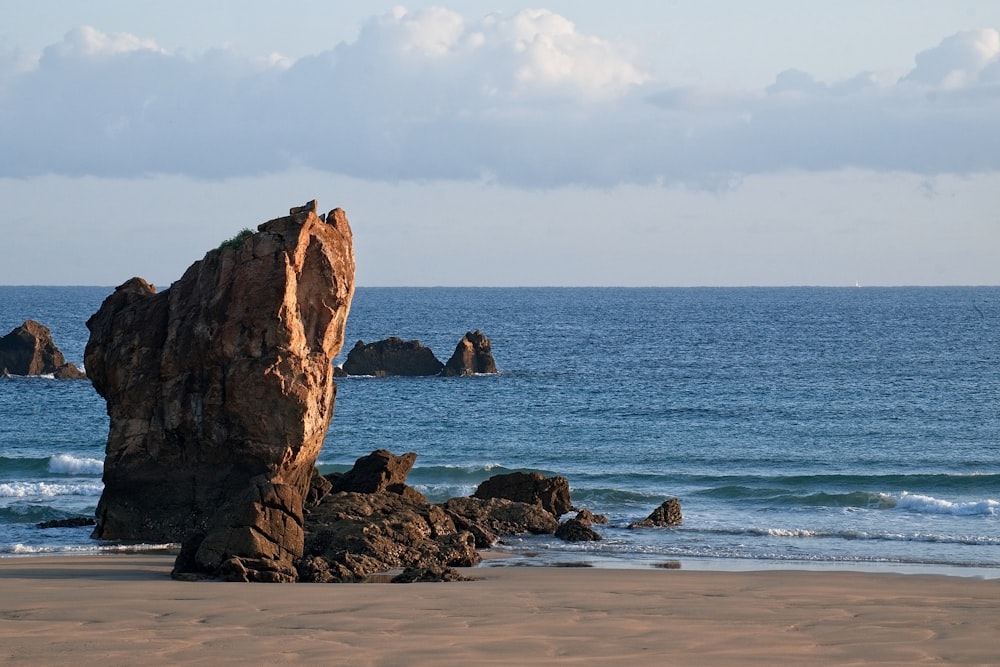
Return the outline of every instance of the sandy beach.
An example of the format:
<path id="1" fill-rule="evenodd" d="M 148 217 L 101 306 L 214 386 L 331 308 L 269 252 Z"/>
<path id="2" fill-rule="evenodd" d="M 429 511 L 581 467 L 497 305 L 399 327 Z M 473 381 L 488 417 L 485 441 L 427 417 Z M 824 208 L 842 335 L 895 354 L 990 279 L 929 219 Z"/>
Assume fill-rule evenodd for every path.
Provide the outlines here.
<path id="1" fill-rule="evenodd" d="M 1000 581 L 945 576 L 793 571 L 736 572 L 583 568 L 488 567 L 465 571 L 476 581 L 428 584 L 283 585 L 179 582 L 169 579 L 170 555 L 119 555 L 0 559 L 0 663 L 49 665 L 192 664 L 474 665 L 553 664 L 609 665 L 882 664 L 997 664 L 1000 660 Z"/>

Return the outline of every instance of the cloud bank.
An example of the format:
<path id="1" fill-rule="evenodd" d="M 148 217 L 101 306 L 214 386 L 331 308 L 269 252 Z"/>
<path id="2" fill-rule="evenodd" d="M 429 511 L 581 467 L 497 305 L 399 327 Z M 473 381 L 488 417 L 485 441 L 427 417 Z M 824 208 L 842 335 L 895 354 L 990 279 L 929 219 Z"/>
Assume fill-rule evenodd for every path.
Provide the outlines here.
<path id="1" fill-rule="evenodd" d="M 49 173 L 109 177 L 179 174 L 211 180 L 307 167 L 372 180 L 484 180 L 525 187 L 674 183 L 712 185 L 745 175 L 787 170 L 865 169 L 926 174 L 991 172 L 1000 169 L 1000 31 L 987 29 L 958 33 L 915 55 L 912 71 L 888 83 L 865 71 L 845 81 L 824 82 L 794 68 L 780 73 L 766 90 L 711 90 L 673 87 L 645 70 L 634 48 L 580 32 L 569 19 L 545 10 L 528 10 L 509 16 L 496 14 L 474 21 L 442 8 L 414 11 L 398 8 L 368 20 L 355 40 L 292 62 L 279 54 L 256 60 L 224 47 L 195 56 L 171 53 L 145 37 L 80 27 L 36 57 L 0 50 L 0 177 L 27 178 Z"/>

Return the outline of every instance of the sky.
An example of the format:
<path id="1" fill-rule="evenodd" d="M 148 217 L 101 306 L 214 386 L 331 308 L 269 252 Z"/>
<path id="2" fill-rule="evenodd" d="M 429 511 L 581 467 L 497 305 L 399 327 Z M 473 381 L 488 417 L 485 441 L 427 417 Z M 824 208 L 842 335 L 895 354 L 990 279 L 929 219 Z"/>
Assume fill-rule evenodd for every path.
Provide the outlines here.
<path id="1" fill-rule="evenodd" d="M 138 275 L 164 288 L 221 241 L 315 198 L 321 209 L 344 208 L 354 231 L 359 286 L 999 285 L 1000 277 L 1000 2 L 985 0 L 842 0 L 836 3 L 783 0 L 653 0 L 519 2 L 463 0 L 424 6 L 323 0 L 139 3 L 128 0 L 7 0 L 0 26 L 0 285 L 116 285 Z"/>

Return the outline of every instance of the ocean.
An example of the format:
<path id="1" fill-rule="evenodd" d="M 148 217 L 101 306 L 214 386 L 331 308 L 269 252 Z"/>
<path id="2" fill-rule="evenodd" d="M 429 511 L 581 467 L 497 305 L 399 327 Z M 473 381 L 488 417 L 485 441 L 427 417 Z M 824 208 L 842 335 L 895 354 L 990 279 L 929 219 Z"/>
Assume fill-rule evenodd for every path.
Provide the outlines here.
<path id="1" fill-rule="evenodd" d="M 600 541 L 570 544 L 549 536 L 508 538 L 500 548 L 512 557 L 490 564 L 689 568 L 693 569 L 842 568 L 1000 577 L 1000 287 L 798 288 L 358 288 L 339 364 L 356 340 L 370 342 L 394 335 L 423 342 L 445 362 L 464 332 L 479 328 L 490 338 L 500 374 L 460 378 L 340 378 L 336 413 L 318 464 L 323 472 L 346 470 L 357 458 L 379 448 L 419 454 L 408 481 L 434 501 L 471 493 L 479 482 L 494 474 L 523 469 L 568 477 L 575 505 L 609 517 Z M 38 521 L 93 514 L 99 495 L 108 422 L 103 401 L 88 383 L 36 377 L 0 378 L 0 557 L 167 548 L 172 545 L 127 545 L 92 541 L 89 528 L 39 529 Z M 111 287 L 0 287 L 0 336 L 30 318 L 46 324 L 69 361 L 82 365 L 87 321 Z M 678 528 L 628 530 L 627 523 L 644 518 L 668 497 L 680 498 L 685 522 Z"/>

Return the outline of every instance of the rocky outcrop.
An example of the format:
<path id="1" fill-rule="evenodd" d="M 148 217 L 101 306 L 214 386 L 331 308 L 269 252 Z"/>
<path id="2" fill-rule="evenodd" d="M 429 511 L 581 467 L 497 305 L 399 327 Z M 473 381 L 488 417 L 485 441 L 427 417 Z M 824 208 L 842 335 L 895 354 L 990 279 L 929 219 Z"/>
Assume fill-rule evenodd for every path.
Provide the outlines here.
<path id="1" fill-rule="evenodd" d="M 515 472 L 493 476 L 481 483 L 472 496 L 479 499 L 503 498 L 532 505 L 537 505 L 557 518 L 573 509 L 568 480 L 564 477 L 559 476 L 548 478 L 537 472 Z"/>
<path id="2" fill-rule="evenodd" d="M 646 519 L 629 524 L 627 528 L 667 527 L 681 525 L 682 521 L 681 507 L 680 502 L 677 498 L 670 498 L 664 502 L 649 515 Z"/>
<path id="3" fill-rule="evenodd" d="M 57 348 L 47 327 L 35 320 L 26 320 L 21 326 L 14 329 L 5 336 L 0 337 L 0 374 L 31 376 L 51 374 L 58 379 L 85 379 L 86 375 L 73 364 L 66 362 L 63 353 Z"/>
<path id="4" fill-rule="evenodd" d="M 385 377 L 390 376 L 436 376 L 443 370 L 443 365 L 435 356 L 432 351 L 417 340 L 405 341 L 397 337 L 391 337 L 383 340 L 368 344 L 358 341 L 349 353 L 342 367 L 343 371 L 348 375 Z"/>
<path id="5" fill-rule="evenodd" d="M 463 376 L 479 374 L 494 374 L 498 372 L 491 350 L 491 342 L 481 331 L 477 330 L 472 332 L 467 332 L 457 345 L 452 357 L 446 362 L 441 374 L 445 376 Z"/>
<path id="6" fill-rule="evenodd" d="M 487 548 L 496 544 L 502 536 L 525 534 L 553 534 L 558 527 L 558 519 L 539 505 L 514 501 L 503 498 L 493 498 L 462 497 L 451 499 L 440 505 L 459 529 L 468 531 L 474 535 L 477 548 Z"/>
<path id="7" fill-rule="evenodd" d="M 332 418 L 335 396 L 332 361 L 341 349 L 345 324 L 354 290 L 355 266 L 351 230 L 342 209 L 318 216 L 315 201 L 225 242 L 193 265 L 168 289 L 160 292 L 138 277 L 119 286 L 87 323 L 91 333 L 84 362 L 96 389 L 106 399 L 110 423 L 104 474 L 105 487 L 97 509 L 96 538 L 166 542 L 186 540 L 176 571 L 191 567 L 209 574 L 224 569 L 235 578 L 285 581 L 295 573 L 290 563 L 303 553 L 302 505 L 314 479 L 314 465 Z"/>
<path id="8" fill-rule="evenodd" d="M 373 574 L 399 568 L 437 569 L 451 567 L 470 567 L 480 562 L 474 537 L 469 531 L 459 530 L 443 508 L 403 495 L 385 491 L 378 493 L 339 492 L 326 495 L 307 515 L 307 532 L 303 556 L 298 563 L 299 580 L 307 582 L 362 582 Z"/>

